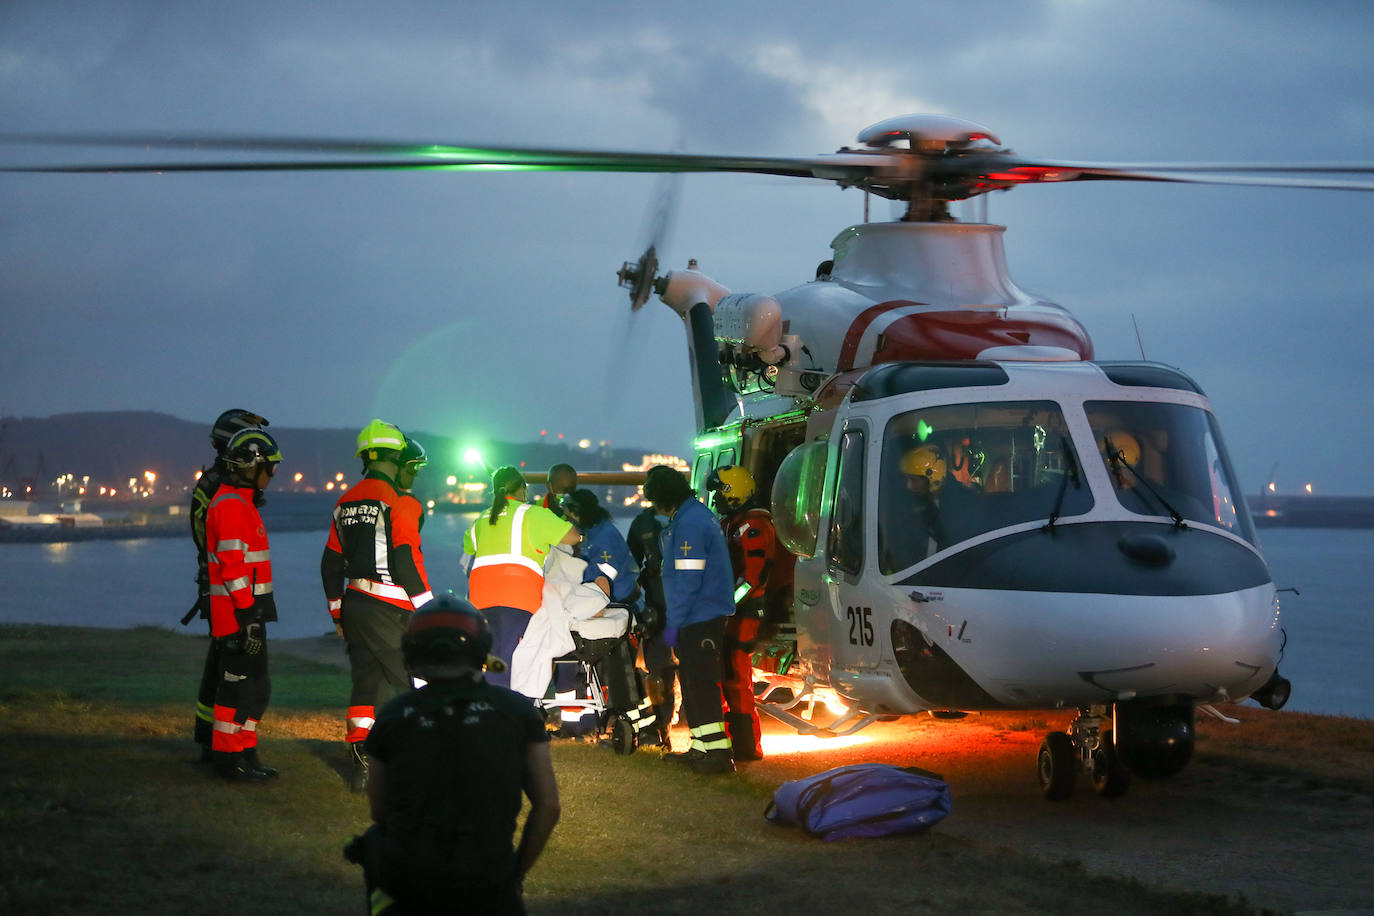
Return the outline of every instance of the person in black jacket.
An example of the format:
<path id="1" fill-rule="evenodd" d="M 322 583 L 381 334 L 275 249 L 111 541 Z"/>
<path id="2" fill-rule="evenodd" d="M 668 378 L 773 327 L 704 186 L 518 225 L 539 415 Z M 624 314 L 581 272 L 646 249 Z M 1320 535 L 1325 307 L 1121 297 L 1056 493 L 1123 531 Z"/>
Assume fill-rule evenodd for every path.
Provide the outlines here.
<path id="1" fill-rule="evenodd" d="M 490 658 L 491 635 L 483 615 L 464 599 L 444 595 L 413 614 L 402 644 L 408 673 L 426 683 L 392 700 L 380 710 L 365 745 L 370 762 L 368 789 L 373 826 L 345 848 L 346 857 L 364 867 L 370 913 L 523 914 L 522 881 L 539 856 L 561 813 L 543 716 L 528 699 L 504 687 L 488 684 L 482 675 L 484 666 L 502 664 Z M 518 846 L 512 845 L 523 794 L 532 804 Z"/>
<path id="2" fill-rule="evenodd" d="M 632 520 L 626 542 L 640 569 L 639 584 L 643 594 L 643 602 L 638 621 L 645 665 L 649 675 L 648 692 L 654 703 L 656 738 L 659 746 L 670 747 L 669 733 L 676 700 L 675 693 L 676 663 L 672 650 L 664 640 L 666 608 L 661 579 L 662 559 L 660 540 L 662 526 L 652 507 L 647 507 Z M 641 735 L 641 742 L 647 745 L 651 743 L 647 732 Z"/>

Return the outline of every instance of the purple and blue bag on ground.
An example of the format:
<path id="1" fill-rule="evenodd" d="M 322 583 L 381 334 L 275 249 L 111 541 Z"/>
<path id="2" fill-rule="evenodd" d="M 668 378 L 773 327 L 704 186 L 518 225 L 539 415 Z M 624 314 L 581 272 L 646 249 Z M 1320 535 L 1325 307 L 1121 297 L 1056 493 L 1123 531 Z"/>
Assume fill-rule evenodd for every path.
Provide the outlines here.
<path id="1" fill-rule="evenodd" d="M 866 763 L 839 767 L 801 779 L 787 781 L 778 788 L 764 814 L 770 822 L 799 826 L 810 835 L 819 836 L 825 841 L 879 836 L 927 829 L 950 813 L 951 799 L 948 785 L 939 775 L 914 767 L 902 768 L 886 764 Z"/>

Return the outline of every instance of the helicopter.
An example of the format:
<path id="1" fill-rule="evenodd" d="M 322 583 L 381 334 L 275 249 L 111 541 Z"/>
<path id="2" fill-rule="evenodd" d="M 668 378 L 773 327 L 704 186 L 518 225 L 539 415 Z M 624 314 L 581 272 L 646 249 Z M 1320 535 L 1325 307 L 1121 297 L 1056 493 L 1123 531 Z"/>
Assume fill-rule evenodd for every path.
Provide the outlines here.
<path id="1" fill-rule="evenodd" d="M 27 135 L 5 141 L 232 152 L 232 159 L 19 167 L 5 171 L 146 172 L 501 168 L 683 173 L 740 172 L 828 181 L 906 205 L 899 220 L 854 224 L 838 232 L 814 277 L 776 294 L 738 293 L 691 267 L 659 273 L 657 239 L 616 274 L 636 311 L 655 296 L 685 324 L 696 424 L 690 479 L 701 496 L 713 468 L 745 466 L 769 499 L 779 540 L 796 559 L 790 619 L 761 664 L 761 710 L 805 733 L 848 735 L 890 717 L 926 713 L 950 718 L 982 710 L 1075 710 L 1069 728 L 1044 736 L 1035 770 L 1045 798 L 1066 800 L 1082 774 L 1103 797 L 1125 793 L 1132 779 L 1165 779 L 1179 772 L 1193 755 L 1196 711 L 1248 697 L 1271 709 L 1282 708 L 1292 687 L 1278 671 L 1286 639 L 1277 595 L 1210 403 L 1201 387 L 1182 370 L 1158 363 L 1096 360 L 1089 332 L 1068 310 L 1018 288 L 1008 274 L 1000 225 L 954 219 L 950 204 L 1023 185 L 1108 180 L 1374 190 L 1374 166 L 1351 164 L 1094 164 L 1022 158 L 984 126 L 949 116 L 915 114 L 883 120 L 858 133 L 859 147 L 815 157 L 785 158 L 501 148 L 306 138 Z M 828 726 L 818 727 L 792 710 L 819 701 L 843 709 Z"/>

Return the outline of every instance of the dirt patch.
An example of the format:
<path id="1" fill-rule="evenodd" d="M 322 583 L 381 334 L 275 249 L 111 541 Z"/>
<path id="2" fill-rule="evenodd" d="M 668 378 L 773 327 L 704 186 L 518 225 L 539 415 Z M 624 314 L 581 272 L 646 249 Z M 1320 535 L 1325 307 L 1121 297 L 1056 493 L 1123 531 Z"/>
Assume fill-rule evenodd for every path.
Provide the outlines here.
<path id="1" fill-rule="evenodd" d="M 778 723 L 766 722 L 765 760 L 742 767 L 740 778 L 770 791 L 783 781 L 849 763 L 867 761 L 919 766 L 942 774 L 952 787 L 953 813 L 934 829 L 975 851 L 1054 865 L 1075 864 L 1087 875 L 1133 879 L 1150 888 L 1221 897 L 1277 912 L 1343 910 L 1374 911 L 1374 722 L 1227 706 L 1224 714 L 1243 720 L 1235 726 L 1199 714 L 1197 748 L 1191 764 L 1167 782 L 1134 782 L 1124 797 L 1098 798 L 1083 778 L 1069 802 L 1051 804 L 1041 797 L 1035 771 L 1036 752 L 1046 731 L 1064 729 L 1072 715 L 1061 712 L 985 714 L 950 722 L 918 717 L 874 725 L 850 739 L 800 738 Z M 276 642 L 276 651 L 342 666 L 347 664 L 341 640 L 332 635 Z M 1068 885 L 1062 888 L 1063 911 L 1088 910 L 1095 904 Z M 894 863 L 893 881 L 919 883 L 906 864 Z M 673 736 L 679 749 L 689 741 L 680 727 Z M 971 884 L 992 880 L 990 875 L 969 874 Z M 886 847 L 874 842 L 868 851 L 882 858 Z"/>
<path id="2" fill-rule="evenodd" d="M 1350 747 L 1374 736 L 1374 723 L 1227 707 L 1226 713 L 1260 721 L 1255 725 L 1200 722 L 1198 751 L 1181 774 L 1165 782 L 1135 782 L 1122 798 L 1098 798 L 1083 778 L 1069 802 L 1051 803 L 1041 797 L 1035 771 L 1036 753 L 1045 732 L 1068 724 L 1068 714 L 1042 714 L 1034 723 L 1024 714 L 988 714 L 945 723 L 919 718 L 871 726 L 866 743 L 841 749 L 776 754 L 747 768 L 746 779 L 773 782 L 860 760 L 915 765 L 941 773 L 952 785 L 953 813 L 935 829 L 983 851 L 1001 851 L 1054 864 L 1077 863 L 1088 874 L 1135 879 L 1149 887 L 1242 900 L 1258 908 L 1289 912 L 1374 908 L 1374 753 L 1351 754 Z M 1347 770 L 1324 773 L 1322 749 L 1303 739 L 1315 730 L 1334 742 L 1343 732 L 1351 741 L 1341 750 Z M 1092 902 L 1075 898 L 1074 887 L 1064 887 L 1064 910 L 1089 909 Z M 770 725 L 767 730 L 783 739 L 782 728 Z"/>

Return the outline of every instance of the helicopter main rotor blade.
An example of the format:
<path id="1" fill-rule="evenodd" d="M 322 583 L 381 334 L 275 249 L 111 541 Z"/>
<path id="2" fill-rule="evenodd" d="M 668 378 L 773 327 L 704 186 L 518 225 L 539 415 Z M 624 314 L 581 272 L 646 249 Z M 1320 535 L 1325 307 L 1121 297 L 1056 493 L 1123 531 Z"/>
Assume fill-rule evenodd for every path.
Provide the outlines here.
<path id="1" fill-rule="evenodd" d="M 214 161 L 187 159 L 158 162 L 125 162 L 0 166 L 2 172 L 94 173 L 413 170 L 554 171 L 649 172 L 657 173 L 730 172 L 859 181 L 885 160 L 902 158 L 879 152 L 804 158 L 744 157 L 697 154 L 511 148 L 429 143 L 388 143 L 356 140 L 216 136 L 148 137 L 126 135 L 0 134 L 0 143 L 7 145 L 49 145 L 83 147 L 120 147 L 145 150 L 213 151 L 243 153 L 244 157 Z M 260 153 L 300 153 L 299 158 L 257 158 Z"/>
<path id="2" fill-rule="evenodd" d="M 70 163 L 47 165 L 0 165 L 0 171 L 54 173 L 264 172 L 415 170 L 445 171 L 571 171 L 681 173 L 730 172 L 819 179 L 864 188 L 881 196 L 906 199 L 925 196 L 952 201 L 1018 185 L 1089 180 L 1141 181 L 1367 191 L 1374 190 L 1374 180 L 1312 178 L 1316 175 L 1374 176 L 1374 164 L 1329 162 L 1287 163 L 1084 163 L 1023 159 L 1006 150 L 948 150 L 936 152 L 887 146 L 870 150 L 849 150 L 809 157 L 744 157 L 702 154 L 572 150 L 482 146 L 450 143 L 373 141 L 360 139 L 284 137 L 220 134 L 170 135 L 28 133 L 0 135 L 0 144 L 180 151 L 190 153 L 213 151 L 237 154 L 235 158 L 212 161 L 189 158 L 159 162 Z M 290 158 L 264 158 L 264 154 L 297 154 Z"/>
<path id="3" fill-rule="evenodd" d="M 1027 160 L 995 155 L 984 155 L 945 162 L 936 160 L 931 166 L 932 179 L 955 185 L 965 184 L 973 193 L 1028 184 L 1099 180 L 1131 181 L 1340 190 L 1374 191 L 1374 180 L 1319 178 L 1306 177 L 1313 175 L 1374 175 L 1374 163 L 1179 163 L 1135 164 L 1083 163 Z"/>

